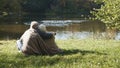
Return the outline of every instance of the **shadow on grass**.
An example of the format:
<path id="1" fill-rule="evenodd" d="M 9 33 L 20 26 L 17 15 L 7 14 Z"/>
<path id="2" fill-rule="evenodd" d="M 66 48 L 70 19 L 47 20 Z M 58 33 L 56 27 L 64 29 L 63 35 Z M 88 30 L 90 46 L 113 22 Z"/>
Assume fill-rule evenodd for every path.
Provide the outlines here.
<path id="1" fill-rule="evenodd" d="M 80 57 L 82 60 L 83 55 L 82 57 L 81 55 L 92 54 L 96 54 L 96 56 L 99 55 L 107 55 L 104 53 L 102 53 L 95 51 L 84 50 L 74 49 L 67 50 L 63 49 L 63 52 L 60 54 L 55 55 L 51 56 L 30 56 L 26 57 L 22 55 L 24 54 L 19 53 L 15 54 L 13 54 L 9 56 L 5 54 L 4 53 L 0 55 L 0 68 L 26 68 L 24 67 L 29 68 L 29 67 L 32 68 L 40 68 L 38 67 L 49 65 L 47 66 L 52 66 L 56 64 L 59 64 L 61 62 L 64 64 L 68 64 L 72 62 L 74 62 L 78 60 L 80 61 Z M 81 54 L 78 58 L 78 56 L 69 57 L 71 56 L 69 55 L 74 55 L 75 54 Z M 68 55 L 68 58 L 64 57 Z"/>
<path id="2" fill-rule="evenodd" d="M 64 55 L 62 56 L 66 55 L 70 55 L 79 53 L 83 55 L 90 54 L 103 55 L 108 55 L 106 53 L 96 52 L 98 51 L 85 50 L 73 49 L 68 50 L 64 49 L 61 49 L 64 51 L 60 54 L 58 55 Z"/>
<path id="3" fill-rule="evenodd" d="M 3 43 L 0 43 L 1 46 Z"/>

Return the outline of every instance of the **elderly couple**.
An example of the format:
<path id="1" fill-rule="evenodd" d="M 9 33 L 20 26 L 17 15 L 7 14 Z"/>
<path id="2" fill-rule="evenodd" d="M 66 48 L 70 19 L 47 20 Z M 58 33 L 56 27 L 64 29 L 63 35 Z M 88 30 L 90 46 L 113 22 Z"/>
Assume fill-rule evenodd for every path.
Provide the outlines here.
<path id="1" fill-rule="evenodd" d="M 55 33 L 49 33 L 45 31 L 45 27 L 44 27 L 40 25 L 39 24 L 37 21 L 32 21 L 29 29 L 24 32 L 24 33 L 18 41 L 17 39 L 17 46 L 18 48 L 23 54 L 28 55 L 53 55 L 59 53 L 63 52 L 61 51 L 63 50 L 59 49 L 55 42 L 55 36 L 54 38 Z"/>

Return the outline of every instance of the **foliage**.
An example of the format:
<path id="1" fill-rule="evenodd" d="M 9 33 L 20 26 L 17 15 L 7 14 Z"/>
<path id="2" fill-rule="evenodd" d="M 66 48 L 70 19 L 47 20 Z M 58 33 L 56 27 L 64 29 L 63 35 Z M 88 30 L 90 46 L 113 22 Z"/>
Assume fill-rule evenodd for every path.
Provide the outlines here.
<path id="1" fill-rule="evenodd" d="M 19 13 L 21 9 L 20 5 L 19 0 L 0 0 L 0 13 L 3 13 L 4 15 L 5 12 L 9 14 L 15 13 Z"/>
<path id="2" fill-rule="evenodd" d="M 16 20 L 19 21 L 21 17 L 20 17 L 22 12 L 21 9 L 21 5 L 20 7 L 21 3 L 20 5 L 21 0 L 0 0 L 0 24 L 2 22 L 6 22 L 6 21 L 10 23 L 12 20 L 12 22 L 15 21 L 16 23 Z"/>
<path id="3" fill-rule="evenodd" d="M 4 20 L 2 21 L 6 20 L 4 21 L 8 20 L 7 21 L 11 20 L 10 21 L 15 19 L 19 17 L 22 18 L 23 18 L 30 21 L 31 20 L 40 20 L 40 18 L 45 18 L 50 19 L 48 18 L 52 19 L 51 18 L 61 19 L 68 18 L 66 19 L 71 18 L 71 19 L 74 18 L 84 18 L 90 16 L 90 12 L 92 9 L 93 8 L 99 8 L 99 5 L 98 5 L 91 0 L 0 0 L 0 17 L 1 21 Z M 11 19 L 12 18 L 14 19 Z"/>
<path id="4" fill-rule="evenodd" d="M 34 13 L 38 13 L 43 12 L 41 13 L 46 12 L 44 11 L 48 8 L 49 9 L 51 1 L 52 0 L 33 0 L 35 1 L 31 0 L 26 0 L 21 3 L 22 4 L 21 8 L 22 6 L 23 11 L 28 12 Z M 34 7 L 34 8 L 33 9 L 33 7 Z"/>
<path id="5" fill-rule="evenodd" d="M 95 4 L 93 1 L 89 0 L 56 0 L 58 1 L 54 1 L 53 4 L 50 5 L 52 5 L 50 10 L 47 11 L 49 11 L 48 14 L 55 15 L 56 16 L 64 19 L 65 18 L 72 18 L 70 19 L 75 18 L 79 18 L 77 19 L 82 18 L 84 18 L 89 16 L 90 14 L 90 10 L 92 10 L 92 8 L 98 8 L 99 5 Z"/>
<path id="6" fill-rule="evenodd" d="M 16 40 L 1 40 L 0 43 L 0 68 L 120 68 L 120 45 L 119 41 L 113 40 L 93 40 L 89 39 L 85 40 L 71 39 L 67 40 L 56 40 L 57 43 L 59 47 L 63 49 L 64 52 L 61 54 L 59 54 L 51 56 L 23 56 L 23 54 L 19 53 L 16 47 Z"/>
<path id="7" fill-rule="evenodd" d="M 102 20 L 100 21 L 104 22 L 109 29 L 120 29 L 120 0 L 102 0 L 103 4 L 104 3 L 101 7 L 100 9 L 94 9 L 96 10 L 91 13 L 95 16 L 95 19 Z"/>

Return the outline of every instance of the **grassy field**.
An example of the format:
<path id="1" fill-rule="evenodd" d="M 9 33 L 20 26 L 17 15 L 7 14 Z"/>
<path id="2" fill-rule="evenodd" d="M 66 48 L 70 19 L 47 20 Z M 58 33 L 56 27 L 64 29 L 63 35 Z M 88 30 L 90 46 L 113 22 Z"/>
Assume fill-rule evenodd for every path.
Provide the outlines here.
<path id="1" fill-rule="evenodd" d="M 57 43 L 60 48 L 64 50 L 65 51 L 61 54 L 59 54 L 52 56 L 27 56 L 29 57 L 24 56 L 20 53 L 18 51 L 16 47 L 16 40 L 7 40 L 9 41 L 1 40 L 0 43 L 0 68 L 120 68 L 120 41 L 110 40 L 81 40 L 71 39 L 69 40 L 56 40 Z"/>

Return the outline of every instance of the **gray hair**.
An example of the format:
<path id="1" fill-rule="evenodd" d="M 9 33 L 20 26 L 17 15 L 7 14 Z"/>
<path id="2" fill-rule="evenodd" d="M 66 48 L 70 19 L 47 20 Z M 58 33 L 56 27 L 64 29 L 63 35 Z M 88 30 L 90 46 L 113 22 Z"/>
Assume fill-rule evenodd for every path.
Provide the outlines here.
<path id="1" fill-rule="evenodd" d="M 39 23 L 36 21 L 32 21 L 30 27 L 30 28 L 34 29 L 38 28 Z"/>
<path id="2" fill-rule="evenodd" d="M 38 27 L 39 30 L 46 32 L 47 30 L 45 25 L 44 24 L 40 24 Z"/>

